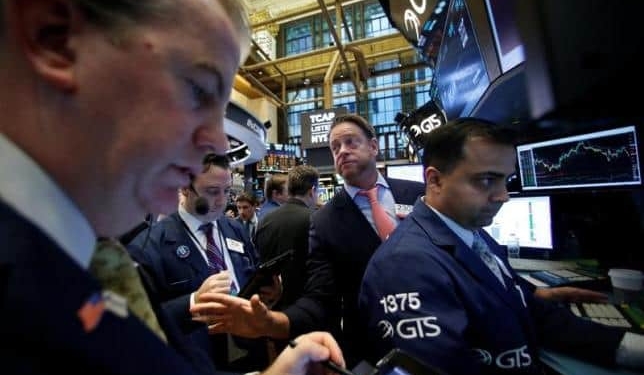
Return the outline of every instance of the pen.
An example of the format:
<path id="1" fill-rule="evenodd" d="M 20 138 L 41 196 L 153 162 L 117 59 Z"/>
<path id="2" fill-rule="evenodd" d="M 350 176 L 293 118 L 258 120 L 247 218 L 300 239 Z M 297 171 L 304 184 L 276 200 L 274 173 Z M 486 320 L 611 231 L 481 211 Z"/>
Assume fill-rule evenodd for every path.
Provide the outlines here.
<path id="1" fill-rule="evenodd" d="M 320 362 L 324 367 L 341 375 L 355 375 L 350 371 L 333 362 L 330 360 L 327 360 Z M 297 342 L 293 340 L 289 340 L 288 344 L 291 348 L 295 348 L 297 346 Z"/>

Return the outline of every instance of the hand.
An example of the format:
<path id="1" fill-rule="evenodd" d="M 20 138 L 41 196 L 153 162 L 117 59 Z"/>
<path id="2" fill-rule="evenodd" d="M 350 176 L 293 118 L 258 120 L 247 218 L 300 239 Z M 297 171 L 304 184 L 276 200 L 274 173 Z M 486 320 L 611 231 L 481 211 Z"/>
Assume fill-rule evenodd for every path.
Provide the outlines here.
<path id="1" fill-rule="evenodd" d="M 331 371 L 323 367 L 319 362 L 330 360 L 344 368 L 345 364 L 339 345 L 329 333 L 323 332 L 313 332 L 297 337 L 294 341 L 297 345 L 294 347 L 287 347 L 276 359 L 270 367 L 260 375 L 320 375 L 325 374 L 332 375 Z"/>
<path id="2" fill-rule="evenodd" d="M 270 311 L 266 305 L 260 301 L 259 295 L 253 295 L 250 300 L 234 296 L 217 293 L 205 293 L 199 297 L 201 302 L 190 308 L 191 314 L 200 316 L 205 315 L 213 318 L 209 323 L 208 329 L 210 334 L 223 333 L 228 333 L 247 338 L 255 338 L 266 336 L 280 339 L 287 338 L 289 333 L 289 324 L 288 317 L 280 312 Z"/>
<path id="3" fill-rule="evenodd" d="M 275 274 L 272 278 L 272 284 L 267 286 L 262 286 L 259 291 L 259 295 L 260 299 L 269 309 L 273 307 L 282 296 L 283 289 L 282 287 L 281 276 Z"/>
<path id="4" fill-rule="evenodd" d="M 204 281 L 199 288 L 195 293 L 195 303 L 201 302 L 201 295 L 204 293 L 217 293 L 230 294 L 230 290 L 232 281 L 230 274 L 228 270 L 224 270 L 210 276 L 206 279 Z"/>
<path id="5" fill-rule="evenodd" d="M 537 297 L 545 300 L 565 302 L 578 302 L 601 303 L 608 303 L 608 294 L 580 288 L 567 286 L 565 287 L 537 288 L 533 294 Z"/>

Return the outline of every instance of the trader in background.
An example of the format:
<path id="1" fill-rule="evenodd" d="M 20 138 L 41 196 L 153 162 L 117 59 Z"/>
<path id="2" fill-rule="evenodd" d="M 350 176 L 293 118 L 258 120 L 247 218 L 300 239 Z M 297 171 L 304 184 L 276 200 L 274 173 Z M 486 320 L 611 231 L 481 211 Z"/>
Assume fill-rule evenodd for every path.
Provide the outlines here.
<path id="1" fill-rule="evenodd" d="M 288 198 L 287 187 L 287 174 L 279 173 L 273 175 L 265 181 L 265 200 L 259 207 L 257 214 L 258 218 L 262 217 L 266 214 L 277 208 L 282 204 L 285 203 Z"/>
<path id="2" fill-rule="evenodd" d="M 480 119 L 465 118 L 454 120 L 434 130 L 427 136 L 423 158 L 426 186 L 425 195 L 417 201 L 411 214 L 377 250 L 367 266 L 359 298 L 361 314 L 370 327 L 364 342 L 374 346 L 368 358 L 378 358 L 392 348 L 400 348 L 451 374 L 540 374 L 539 348 L 548 348 L 604 365 L 618 364 L 644 369 L 644 336 L 628 333 L 622 328 L 603 325 L 577 317 L 568 308 L 534 296 L 532 288 L 510 267 L 505 248 L 499 245 L 482 228 L 490 224 L 501 207 L 509 198 L 506 182 L 515 173 L 516 155 L 514 145 L 514 131 Z"/>
<path id="3" fill-rule="evenodd" d="M 148 212 L 169 212 L 176 207 L 178 188 L 189 183 L 190 175 L 200 172 L 202 156 L 208 152 L 224 153 L 229 145 L 223 129 L 224 112 L 229 98 L 233 79 L 251 44 L 247 19 L 237 0 L 160 0 L 7 0 L 0 2 L 0 172 L 0 237 L 4 240 L 0 256 L 0 360 L 3 373 L 195 374 L 195 369 L 123 305 L 104 298 L 100 284 L 87 270 L 98 236 L 115 237 L 134 227 Z M 285 350 L 266 374 L 305 375 L 310 363 L 329 359 L 343 363 L 341 353 L 328 334 L 316 333 L 297 338 L 298 346 Z"/>

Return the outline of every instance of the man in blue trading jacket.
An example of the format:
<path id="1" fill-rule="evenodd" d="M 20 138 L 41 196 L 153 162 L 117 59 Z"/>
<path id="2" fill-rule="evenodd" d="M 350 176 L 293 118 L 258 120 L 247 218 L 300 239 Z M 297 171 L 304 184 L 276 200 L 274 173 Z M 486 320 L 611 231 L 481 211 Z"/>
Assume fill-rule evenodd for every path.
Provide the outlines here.
<path id="1" fill-rule="evenodd" d="M 190 185 L 181 189 L 181 201 L 178 211 L 155 223 L 150 230 L 141 232 L 128 246 L 130 253 L 152 277 L 154 286 L 165 307 L 187 332 L 211 354 L 217 369 L 244 372 L 258 370 L 268 365 L 266 348 L 264 340 L 230 340 L 226 334 L 212 335 L 209 341 L 206 324 L 214 322 L 207 316 L 200 316 L 195 324 L 189 308 L 200 302 L 200 295 L 206 291 L 230 294 L 236 294 L 249 278 L 258 264 L 258 257 L 248 235 L 239 222 L 223 215 L 232 184 L 232 174 L 227 157 L 211 154 L 205 157 L 203 171 L 194 177 Z M 276 293 L 279 287 L 276 283 L 271 289 Z"/>
<path id="2" fill-rule="evenodd" d="M 412 212 L 375 254 L 367 266 L 359 298 L 360 311 L 368 323 L 370 336 L 365 342 L 375 343 L 371 356 L 376 358 L 396 346 L 451 374 L 541 374 L 538 349 L 542 346 L 601 364 L 620 364 L 631 367 L 644 368 L 644 337 L 575 317 L 567 308 L 534 297 L 531 291 L 509 265 L 505 250 L 480 228 L 490 224 L 503 203 L 509 199 L 506 182 L 515 172 L 516 154 L 513 146 L 514 132 L 483 120 L 465 118 L 452 121 L 430 132 L 424 146 L 423 160 L 426 184 L 425 196 L 417 201 Z"/>
<path id="3" fill-rule="evenodd" d="M 241 301 L 237 298 L 220 294 L 203 297 L 219 304 L 213 309 L 230 318 L 215 327 L 216 330 L 252 337 L 267 336 L 278 339 L 293 337 L 303 332 L 322 329 L 331 329 L 338 338 L 349 367 L 353 366 L 363 359 L 364 337 L 363 324 L 358 315 L 357 297 L 365 266 L 375 250 L 408 212 L 414 202 L 423 192 L 423 183 L 386 178 L 380 174 L 377 168 L 378 143 L 374 128 L 363 118 L 355 113 L 336 117 L 329 131 L 329 144 L 333 157 L 336 170 L 345 180 L 344 188 L 312 215 L 309 242 L 309 257 L 306 264 L 306 282 L 302 294 L 294 303 L 280 311 L 269 311 L 256 299 Z M 367 196 L 367 191 L 375 193 L 372 199 Z M 208 306 L 198 311 L 205 312 L 209 310 Z"/>

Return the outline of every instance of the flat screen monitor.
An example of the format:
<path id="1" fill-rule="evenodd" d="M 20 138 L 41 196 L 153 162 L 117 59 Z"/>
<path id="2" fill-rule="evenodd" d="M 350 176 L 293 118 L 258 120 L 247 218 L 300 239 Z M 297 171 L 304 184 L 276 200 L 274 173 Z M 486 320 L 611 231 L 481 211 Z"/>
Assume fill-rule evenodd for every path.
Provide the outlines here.
<path id="1" fill-rule="evenodd" d="M 515 0 L 486 0 L 486 5 L 491 23 L 491 27 L 495 42 L 497 54 L 501 67 L 502 73 L 506 72 L 524 61 L 525 61 L 524 48 L 520 36 L 516 22 L 515 9 Z"/>
<path id="2" fill-rule="evenodd" d="M 445 23 L 442 42 L 438 53 L 432 93 L 438 100 L 445 112 L 448 120 L 459 117 L 469 115 L 489 85 L 490 81 L 488 75 L 486 66 L 473 27 L 471 18 L 465 0 L 451 0 L 448 13 Z"/>
<path id="3" fill-rule="evenodd" d="M 484 228 L 496 241 L 502 245 L 507 245 L 508 240 L 514 236 L 518 237 L 520 246 L 533 248 L 553 250 L 553 242 L 551 212 L 551 204 L 549 196 L 532 196 L 530 197 L 513 197 L 507 202 L 502 207 L 493 220 L 492 224 Z"/>
<path id="4" fill-rule="evenodd" d="M 555 139 L 536 143 L 525 144 L 517 146 L 517 151 L 522 190 L 558 189 L 563 188 L 606 187 L 637 185 L 641 185 L 641 176 L 635 126 L 627 126 L 618 128 Z"/>
<path id="5" fill-rule="evenodd" d="M 386 165 L 386 175 L 390 178 L 399 179 L 424 183 L 424 169 L 422 164 L 409 164 L 405 165 Z"/>

